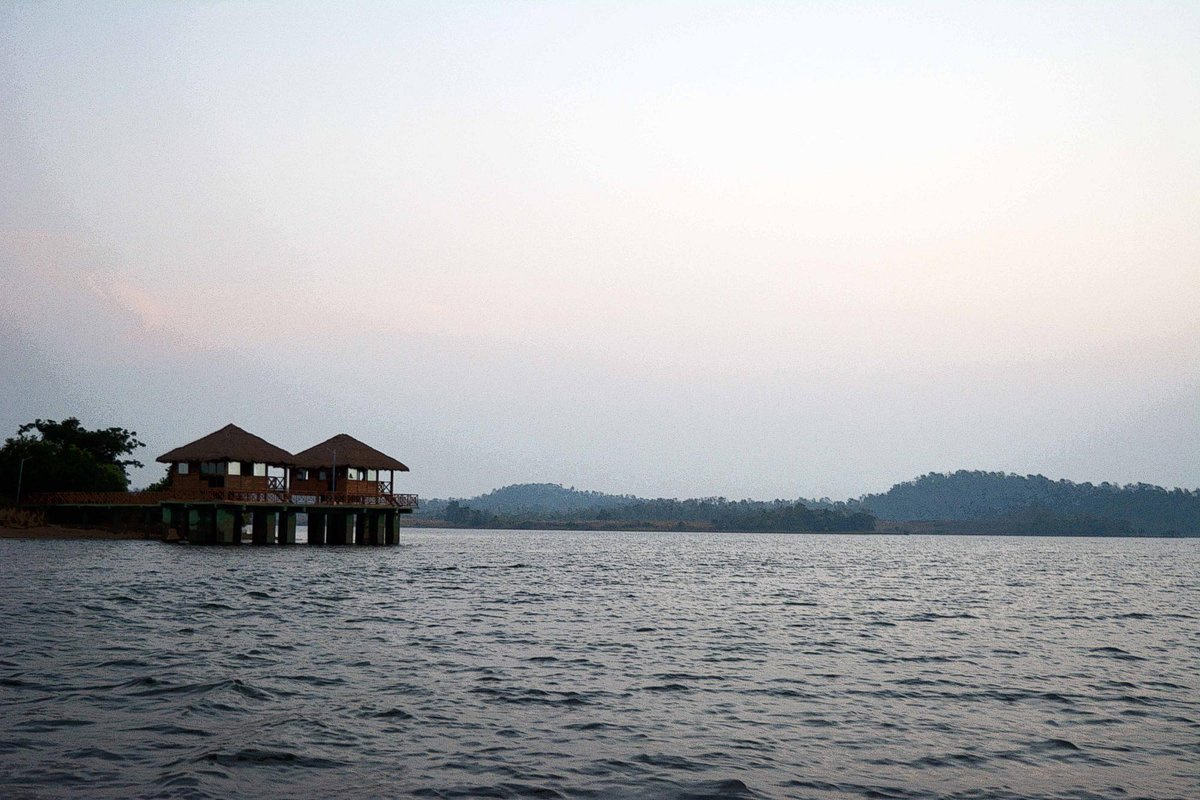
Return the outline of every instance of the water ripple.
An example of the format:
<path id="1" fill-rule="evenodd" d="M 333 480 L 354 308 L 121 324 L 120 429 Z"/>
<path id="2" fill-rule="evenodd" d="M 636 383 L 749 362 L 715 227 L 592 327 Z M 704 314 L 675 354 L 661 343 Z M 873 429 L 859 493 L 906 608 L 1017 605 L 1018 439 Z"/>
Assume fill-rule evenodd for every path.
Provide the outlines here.
<path id="1" fill-rule="evenodd" d="M 981 800 L 1200 797 L 1200 628 L 1200 555 L 1197 540 L 1031 539 L 411 531 L 402 548 L 188 548 L 141 542 L 0 542 L 0 797 L 239 797 L 760 798 Z"/>

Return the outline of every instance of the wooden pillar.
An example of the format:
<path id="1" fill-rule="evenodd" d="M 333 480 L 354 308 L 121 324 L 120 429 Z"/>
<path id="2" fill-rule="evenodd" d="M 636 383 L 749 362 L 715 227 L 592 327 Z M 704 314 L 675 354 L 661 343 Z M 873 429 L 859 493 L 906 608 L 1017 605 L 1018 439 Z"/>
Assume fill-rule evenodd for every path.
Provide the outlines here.
<path id="1" fill-rule="evenodd" d="M 256 545 L 266 545 L 275 543 L 276 517 L 276 512 L 260 508 L 252 510 L 252 542 Z"/>
<path id="2" fill-rule="evenodd" d="M 365 510 L 360 509 L 351 513 L 354 519 L 354 542 L 358 545 L 362 545 L 370 543 L 371 535 L 369 524 L 368 516 Z"/>
<path id="3" fill-rule="evenodd" d="M 297 513 L 295 509 L 284 507 L 279 513 L 278 533 L 277 540 L 279 545 L 290 545 L 295 544 L 296 540 Z"/>
<path id="4" fill-rule="evenodd" d="M 324 545 L 326 542 L 326 513 L 322 511 L 309 510 L 307 514 L 308 524 L 308 543 L 311 545 Z"/>
<path id="5" fill-rule="evenodd" d="M 369 513 L 369 519 L 370 543 L 374 545 L 385 545 L 387 541 L 386 517 L 385 512 L 378 510 L 374 510 Z"/>

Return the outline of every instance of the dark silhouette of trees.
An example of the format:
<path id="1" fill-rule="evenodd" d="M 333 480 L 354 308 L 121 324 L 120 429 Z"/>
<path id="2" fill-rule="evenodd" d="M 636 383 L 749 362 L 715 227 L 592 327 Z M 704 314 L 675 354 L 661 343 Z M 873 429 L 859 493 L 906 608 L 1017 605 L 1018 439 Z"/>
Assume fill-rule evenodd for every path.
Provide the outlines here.
<path id="1" fill-rule="evenodd" d="M 19 427 L 17 435 L 6 439 L 0 453 L 0 493 L 15 498 L 17 480 L 20 475 L 22 494 L 47 491 L 127 491 L 129 483 L 127 468 L 144 466 L 140 461 L 129 457 L 136 449 L 144 446 L 135 433 L 120 427 L 91 430 L 83 427 L 77 418 L 68 418 L 61 422 L 39 419 Z"/>
<path id="2" fill-rule="evenodd" d="M 525 484 L 505 487 L 470 500 L 470 505 L 458 500 L 430 500 L 423 503 L 422 514 L 437 517 L 458 527 L 497 527 L 531 528 L 541 525 L 559 527 L 600 525 L 606 527 L 778 532 L 841 532 L 874 530 L 875 517 L 865 510 L 845 507 L 812 509 L 799 501 L 731 501 L 721 497 L 689 499 L 651 499 L 582 491 L 555 484 Z"/>
<path id="3" fill-rule="evenodd" d="M 896 485 L 885 493 L 866 495 L 851 503 L 889 520 L 992 520 L 1009 522 L 1024 532 L 1071 535 L 1194 534 L 1200 531 L 1200 490 L 1170 489 L 1143 483 L 1127 485 L 1080 483 L 1037 475 L 1022 476 L 1008 473 L 960 470 L 952 473 L 930 473 Z"/>

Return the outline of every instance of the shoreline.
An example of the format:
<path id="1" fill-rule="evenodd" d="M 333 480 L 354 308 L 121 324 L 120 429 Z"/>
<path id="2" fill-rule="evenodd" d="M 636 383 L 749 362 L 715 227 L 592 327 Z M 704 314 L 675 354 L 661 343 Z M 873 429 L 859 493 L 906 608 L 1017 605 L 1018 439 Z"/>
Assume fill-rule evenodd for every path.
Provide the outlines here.
<path id="1" fill-rule="evenodd" d="M 140 540 L 161 541 L 161 537 L 141 531 L 113 531 L 104 529 L 80 528 L 49 524 L 27 528 L 12 528 L 0 527 L 0 539 L 59 540 Z"/>

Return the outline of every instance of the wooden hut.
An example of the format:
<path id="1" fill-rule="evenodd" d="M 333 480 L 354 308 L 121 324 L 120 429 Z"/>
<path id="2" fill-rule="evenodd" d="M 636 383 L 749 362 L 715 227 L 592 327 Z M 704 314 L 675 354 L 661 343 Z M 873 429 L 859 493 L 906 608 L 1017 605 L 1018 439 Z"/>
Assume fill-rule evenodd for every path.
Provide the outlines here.
<path id="1" fill-rule="evenodd" d="M 285 450 L 230 423 L 213 433 L 161 455 L 155 460 L 168 464 L 171 490 L 201 490 L 218 489 L 253 492 L 286 490 L 286 470 L 293 464 L 293 456 Z"/>
<path id="2" fill-rule="evenodd" d="M 394 494 L 394 472 L 406 472 L 410 469 L 398 460 L 373 448 L 346 434 L 340 434 L 294 455 L 290 479 L 292 492 L 317 494 L 330 493 L 366 496 L 390 496 Z"/>

